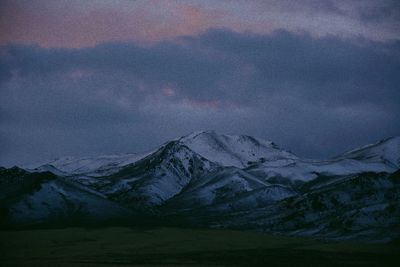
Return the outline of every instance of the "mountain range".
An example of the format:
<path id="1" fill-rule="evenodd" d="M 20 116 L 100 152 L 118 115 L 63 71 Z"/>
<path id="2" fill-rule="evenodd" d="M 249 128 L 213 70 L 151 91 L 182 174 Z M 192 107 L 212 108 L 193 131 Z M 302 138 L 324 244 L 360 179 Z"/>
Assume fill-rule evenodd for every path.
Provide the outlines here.
<path id="1" fill-rule="evenodd" d="M 386 241 L 400 238 L 400 137 L 393 137 L 345 153 L 327 160 L 315 160 L 303 159 L 271 142 L 244 135 L 237 136 L 221 134 L 211 131 L 194 133 L 172 140 L 145 154 L 127 154 L 80 158 L 67 157 L 28 167 L 0 168 L 0 227 L 28 227 L 44 225 L 70 225 L 107 223 L 131 225 L 148 224 L 222 228 L 253 229 L 288 235 L 309 236 L 327 239 L 353 239 L 377 241 Z"/>

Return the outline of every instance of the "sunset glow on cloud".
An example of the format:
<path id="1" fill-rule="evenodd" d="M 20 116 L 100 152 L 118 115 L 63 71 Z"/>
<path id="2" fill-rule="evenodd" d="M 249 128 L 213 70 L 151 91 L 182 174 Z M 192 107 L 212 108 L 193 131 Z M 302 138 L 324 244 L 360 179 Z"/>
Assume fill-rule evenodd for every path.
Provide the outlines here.
<path id="1" fill-rule="evenodd" d="M 399 19 L 398 4 L 394 1 L 340 1 L 316 1 L 310 0 L 302 1 L 278 0 L 264 1 L 253 0 L 249 1 L 213 1 L 145 0 L 131 1 L 127 0 L 65 1 L 41 0 L 34 1 L 22 0 L 5 0 L 0 3 L 1 11 L 0 38 L 1 42 L 37 43 L 45 47 L 76 47 L 93 46 L 99 43 L 112 41 L 131 40 L 142 42 L 151 42 L 174 38 L 179 36 L 200 34 L 210 28 L 225 28 L 240 32 L 270 33 L 278 29 L 284 29 L 289 31 L 298 32 L 306 31 L 319 36 L 328 35 L 339 35 L 345 37 L 362 37 L 375 40 L 387 40 L 399 38 Z"/>

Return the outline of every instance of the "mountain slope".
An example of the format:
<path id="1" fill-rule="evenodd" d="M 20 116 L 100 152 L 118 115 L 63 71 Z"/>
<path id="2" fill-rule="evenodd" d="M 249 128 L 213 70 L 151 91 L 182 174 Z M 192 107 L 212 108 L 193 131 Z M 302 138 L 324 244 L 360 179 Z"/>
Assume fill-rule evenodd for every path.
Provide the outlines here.
<path id="1" fill-rule="evenodd" d="M 122 207 L 87 190 L 77 187 L 61 178 L 49 173 L 29 173 L 21 169 L 15 167 L 11 169 L 4 169 L 0 171 L 1 196 L 2 223 L 13 224 L 32 225 L 40 223 L 48 224 L 53 223 L 61 224 L 68 223 L 79 223 L 98 222 L 104 220 L 120 218 L 127 218 L 131 217 L 133 213 L 129 210 Z"/>
<path id="2" fill-rule="evenodd" d="M 258 226 L 272 231 L 295 235 L 314 236 L 335 239 L 369 239 L 385 241 L 400 236 L 400 197 L 399 171 L 391 175 L 371 173 L 364 173 L 342 179 L 334 183 L 282 201 L 272 206 L 267 206 L 257 211 L 253 211 L 247 215 L 241 214 L 238 225 L 252 222 Z M 234 224 L 233 219 L 229 222 Z"/>
<path id="3" fill-rule="evenodd" d="M 57 172 L 61 175 L 82 175 L 98 177 L 112 174 L 119 171 L 124 167 L 137 161 L 146 156 L 146 154 L 122 154 L 118 155 L 110 155 L 95 157 L 86 157 L 82 158 L 68 157 L 59 158 L 41 165 L 37 166 L 33 165 L 28 167 L 29 170 L 34 171 L 46 171 Z"/>
<path id="4" fill-rule="evenodd" d="M 200 176 L 217 167 L 217 165 L 205 159 L 178 142 L 173 141 L 164 145 L 157 151 L 109 176 L 103 177 L 96 182 L 92 183 L 90 187 L 104 194 L 114 201 L 131 208 L 149 210 L 153 207 L 159 206 L 172 197 L 180 193 L 183 189 L 193 179 Z"/>
<path id="5" fill-rule="evenodd" d="M 224 168 L 219 168 L 212 172 L 207 173 L 206 175 L 192 180 L 184 190 L 166 203 L 164 209 L 171 213 L 179 213 L 180 211 L 195 210 L 201 208 L 211 208 L 217 205 L 220 209 L 231 210 L 236 208 L 240 204 L 242 208 L 253 208 L 257 206 L 254 201 L 265 203 L 286 198 L 296 193 L 289 188 L 282 186 L 276 186 L 271 184 L 249 174 L 242 170 L 235 167 L 226 167 Z"/>

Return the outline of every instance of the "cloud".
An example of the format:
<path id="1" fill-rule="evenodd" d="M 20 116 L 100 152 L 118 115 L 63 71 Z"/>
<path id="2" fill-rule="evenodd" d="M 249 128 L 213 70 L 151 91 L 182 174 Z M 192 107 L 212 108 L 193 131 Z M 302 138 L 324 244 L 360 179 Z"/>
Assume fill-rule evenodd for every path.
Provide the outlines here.
<path id="1" fill-rule="evenodd" d="M 6 45 L 1 48 L 0 67 L 3 78 L 0 82 L 1 136 L 5 148 L 0 156 L 1 165 L 28 162 L 70 154 L 74 155 L 142 151 L 158 145 L 166 140 L 195 130 L 210 129 L 230 133 L 244 133 L 272 140 L 301 155 L 312 157 L 327 157 L 350 148 L 400 133 L 400 92 L 397 87 L 400 82 L 400 42 L 383 43 L 364 40 L 352 41 L 332 36 L 318 38 L 306 33 L 296 34 L 281 30 L 269 34 L 239 33 L 224 29 L 212 29 L 204 33 L 146 45 L 139 42 L 117 42 L 100 44 L 90 48 L 45 48 L 35 45 Z"/>
<path id="2" fill-rule="evenodd" d="M 148 0 L 144 1 L 110 1 L 106 0 L 90 1 L 56 1 L 42 0 L 38 1 L 14 0 L 3 0 L 1 6 L 0 29 L 2 33 L 0 42 L 38 43 L 42 46 L 49 47 L 74 47 L 93 46 L 102 42 L 132 40 L 144 42 L 157 41 L 183 35 L 198 33 L 218 24 L 217 19 L 221 16 L 219 12 L 214 10 L 209 10 L 205 7 L 167 0 L 163 1 Z"/>
<path id="3" fill-rule="evenodd" d="M 146 43 L 172 39 L 185 35 L 198 35 L 211 28 L 225 28 L 238 32 L 251 32 L 261 34 L 268 34 L 280 29 L 295 33 L 306 32 L 319 37 L 332 35 L 354 39 L 361 37 L 366 39 L 385 42 L 399 39 L 400 11 L 398 1 L 394 0 L 377 1 L 373 0 L 306 0 L 302 1 L 286 0 L 245 0 L 227 1 L 165 0 L 161 1 L 149 0 L 107 0 L 85 1 L 75 0 L 63 1 L 41 0 L 37 1 L 19 0 L 2 0 L 0 4 L 0 43 L 16 42 L 28 44 L 36 43 L 44 47 L 64 47 L 75 48 L 93 46 L 103 42 L 120 41 L 132 41 Z"/>

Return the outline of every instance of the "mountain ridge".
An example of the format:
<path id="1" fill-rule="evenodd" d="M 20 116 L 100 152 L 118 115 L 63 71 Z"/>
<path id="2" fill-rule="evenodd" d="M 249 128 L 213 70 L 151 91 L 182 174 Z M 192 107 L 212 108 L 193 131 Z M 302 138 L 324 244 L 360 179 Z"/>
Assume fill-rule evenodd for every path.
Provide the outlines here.
<path id="1" fill-rule="evenodd" d="M 184 222 L 188 225 L 202 224 L 207 227 L 231 227 L 256 228 L 274 232 L 329 238 L 369 238 L 377 240 L 380 234 L 384 240 L 397 237 L 400 231 L 393 231 L 397 226 L 395 218 L 400 217 L 400 186 L 396 178 L 400 156 L 399 137 L 389 138 L 376 143 L 346 152 L 339 157 L 324 161 L 306 160 L 278 147 L 272 142 L 244 135 L 224 135 L 209 130 L 184 136 L 165 143 L 155 150 L 142 155 L 134 154 L 78 159 L 65 158 L 50 162 L 33 169 L 15 169 L 15 188 L 23 178 L 19 173 L 41 177 L 47 173 L 53 175 L 54 180 L 47 182 L 39 180 L 36 189 L 19 194 L 14 202 L 1 203 L 0 208 L 9 224 L 30 220 L 33 225 L 53 221 L 55 216 L 62 221 L 81 216 L 83 220 L 95 221 L 119 218 L 133 224 L 150 217 L 154 223 L 162 220 L 174 223 Z M 0 170 L 0 183 L 8 181 L 6 168 Z M 335 217 L 342 216 L 346 224 L 333 224 Z M 336 209 L 348 211 L 342 214 L 335 213 Z M 322 214 L 319 207 L 326 207 Z M 381 233 L 383 224 L 386 232 Z M 363 231 L 356 236 L 355 231 Z"/>

